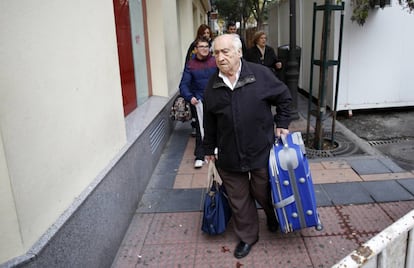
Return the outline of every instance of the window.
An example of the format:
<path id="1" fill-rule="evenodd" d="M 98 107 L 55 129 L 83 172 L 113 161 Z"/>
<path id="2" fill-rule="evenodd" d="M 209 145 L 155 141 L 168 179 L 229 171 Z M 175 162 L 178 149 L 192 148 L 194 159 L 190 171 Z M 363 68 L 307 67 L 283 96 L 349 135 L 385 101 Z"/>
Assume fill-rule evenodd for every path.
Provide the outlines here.
<path id="1" fill-rule="evenodd" d="M 123 100 L 124 114 L 126 116 L 147 100 L 150 95 L 149 75 L 147 71 L 147 47 L 145 9 L 145 1 L 113 0 L 115 17 L 117 40 L 119 62 L 121 82 Z"/>

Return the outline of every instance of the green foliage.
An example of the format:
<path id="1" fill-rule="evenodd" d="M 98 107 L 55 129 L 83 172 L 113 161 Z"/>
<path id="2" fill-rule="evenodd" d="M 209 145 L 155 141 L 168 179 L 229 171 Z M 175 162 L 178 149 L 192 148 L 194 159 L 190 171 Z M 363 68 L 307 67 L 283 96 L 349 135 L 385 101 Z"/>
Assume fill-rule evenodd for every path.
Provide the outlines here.
<path id="1" fill-rule="evenodd" d="M 276 0 L 216 0 L 215 2 L 220 18 L 226 21 L 239 21 L 242 16 L 245 23 L 251 17 L 255 19 L 259 27 L 266 20 L 267 4 L 278 1 Z"/>
<path id="2" fill-rule="evenodd" d="M 411 13 L 414 9 L 414 0 L 399 0 L 399 4 L 402 6 L 403 6 L 404 9 L 408 9 L 409 10 L 407 11 Z"/>
<path id="3" fill-rule="evenodd" d="M 241 12 L 240 1 L 238 0 L 217 0 L 216 2 L 216 6 L 218 10 L 219 14 L 220 17 L 226 21 L 240 21 L 240 16 Z"/>
<path id="4" fill-rule="evenodd" d="M 351 2 L 351 6 L 353 7 L 351 19 L 351 21 L 356 21 L 359 25 L 363 26 L 368 16 L 369 11 L 371 7 L 369 2 L 371 1 L 367 0 L 352 0 Z"/>
<path id="5" fill-rule="evenodd" d="M 261 27 L 266 18 L 267 10 L 267 6 L 268 0 L 255 0 L 253 1 L 251 0 L 251 12 L 255 19 L 257 23 L 257 28 L 260 29 L 261 29 Z"/>
<path id="6" fill-rule="evenodd" d="M 385 1 L 383 0 L 351 0 L 352 13 L 351 20 L 356 22 L 361 26 L 363 26 L 369 14 L 369 11 L 373 8 L 377 6 L 384 8 L 385 6 Z M 411 13 L 414 9 L 414 0 L 398 0 L 400 5 L 405 9 L 406 9 Z"/>
<path id="7" fill-rule="evenodd" d="M 263 21 L 267 19 L 266 12 L 267 3 L 282 1 L 291 1 L 289 0 L 216 0 L 216 5 L 219 11 L 219 16 L 226 21 L 239 21 L 242 15 L 244 22 L 251 16 L 255 18 L 259 27 Z M 385 6 L 385 0 L 351 0 L 352 13 L 351 20 L 362 26 L 364 25 L 368 17 L 370 10 L 377 6 L 384 8 Z M 399 4 L 410 13 L 414 10 L 414 0 L 398 0 Z M 341 0 L 336 0 L 337 4 L 341 2 Z M 331 0 L 325 0 L 329 2 Z"/>

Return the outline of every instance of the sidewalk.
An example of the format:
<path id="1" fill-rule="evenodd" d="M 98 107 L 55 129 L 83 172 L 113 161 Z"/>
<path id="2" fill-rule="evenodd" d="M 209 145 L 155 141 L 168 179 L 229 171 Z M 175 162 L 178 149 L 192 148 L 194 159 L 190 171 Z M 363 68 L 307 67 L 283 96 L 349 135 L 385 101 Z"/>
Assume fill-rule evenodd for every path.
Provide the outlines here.
<path id="1" fill-rule="evenodd" d="M 193 168 L 193 151 L 195 139 L 190 136 L 191 129 L 188 123 L 177 123 L 176 128 L 167 145 L 135 214 L 112 266 L 113 268 L 132 267 L 301 267 L 330 267 L 352 251 L 414 208 L 414 172 L 402 169 L 389 159 L 381 155 L 364 154 L 342 157 L 311 159 L 310 164 L 318 205 L 318 210 L 324 229 L 320 232 L 312 228 L 289 234 L 273 233 L 267 232 L 264 212 L 259 209 L 260 227 L 259 241 L 247 257 L 240 259 L 233 258 L 233 251 L 238 241 L 233 232 L 231 221 L 227 230 L 223 235 L 215 236 L 204 235 L 200 229 L 202 216 L 202 200 L 207 182 L 207 166 L 197 170 Z M 292 123 L 290 131 L 306 132 L 306 123 L 303 118 Z"/>

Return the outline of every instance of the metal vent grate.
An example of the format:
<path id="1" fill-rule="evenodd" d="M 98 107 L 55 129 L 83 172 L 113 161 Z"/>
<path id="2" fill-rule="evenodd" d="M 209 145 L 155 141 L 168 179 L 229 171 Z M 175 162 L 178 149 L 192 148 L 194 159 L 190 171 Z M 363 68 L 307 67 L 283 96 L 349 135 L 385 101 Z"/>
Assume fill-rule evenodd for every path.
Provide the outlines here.
<path id="1" fill-rule="evenodd" d="M 319 150 L 311 148 L 308 145 L 306 148 L 307 156 L 309 159 L 322 158 L 328 158 L 340 156 L 364 155 L 364 152 L 353 142 L 349 141 L 347 137 L 341 133 L 335 131 L 335 141 L 336 147 L 332 149 L 324 150 Z M 330 141 L 331 135 L 329 132 L 324 132 L 324 141 Z M 310 135 L 310 141 L 314 140 L 313 139 L 313 134 Z"/>
<path id="2" fill-rule="evenodd" d="M 166 120 L 164 119 L 160 119 L 155 125 L 150 132 L 150 145 L 151 153 L 154 154 L 157 150 L 161 142 L 166 135 Z"/>
<path id="3" fill-rule="evenodd" d="M 393 144 L 406 142 L 409 140 L 405 138 L 394 138 L 396 139 L 380 140 L 372 141 L 368 141 L 368 143 L 372 146 L 378 146 L 390 144 Z"/>

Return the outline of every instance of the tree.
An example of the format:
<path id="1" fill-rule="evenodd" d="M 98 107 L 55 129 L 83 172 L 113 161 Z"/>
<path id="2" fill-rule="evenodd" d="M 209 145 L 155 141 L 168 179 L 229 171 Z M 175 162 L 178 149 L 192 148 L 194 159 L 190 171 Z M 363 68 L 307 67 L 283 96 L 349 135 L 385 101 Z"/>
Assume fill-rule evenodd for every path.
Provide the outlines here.
<path id="1" fill-rule="evenodd" d="M 351 3 L 352 9 L 352 13 L 351 20 L 356 22 L 361 26 L 363 26 L 367 19 L 369 14 L 369 11 L 377 6 L 383 8 L 387 5 L 385 0 L 352 0 Z M 399 4 L 404 8 L 402 9 L 406 9 L 411 13 L 414 9 L 414 0 L 398 0 Z"/>
<path id="2" fill-rule="evenodd" d="M 411 13 L 414 9 L 414 0 L 399 0 L 399 4 L 402 6 L 403 6 L 404 9 L 408 9 L 409 10 L 407 11 Z"/>
<path id="3" fill-rule="evenodd" d="M 240 1 L 238 0 L 218 0 L 216 1 L 216 5 L 220 18 L 221 18 L 228 22 L 228 21 L 232 21 L 237 22 L 235 21 L 240 21 L 242 11 L 241 13 Z"/>
<path id="4" fill-rule="evenodd" d="M 250 2 L 251 8 L 251 13 L 254 17 L 257 23 L 257 28 L 260 29 L 262 28 L 262 25 L 264 21 L 266 12 L 266 5 L 268 1 L 269 0 L 248 0 L 244 2 Z"/>
<path id="5" fill-rule="evenodd" d="M 258 30 L 262 27 L 263 21 L 264 23 L 266 19 L 267 9 L 267 4 L 277 0 L 217 0 L 215 3 L 221 18 L 227 21 L 240 21 L 245 24 L 247 20 L 253 16 L 257 23 Z"/>

